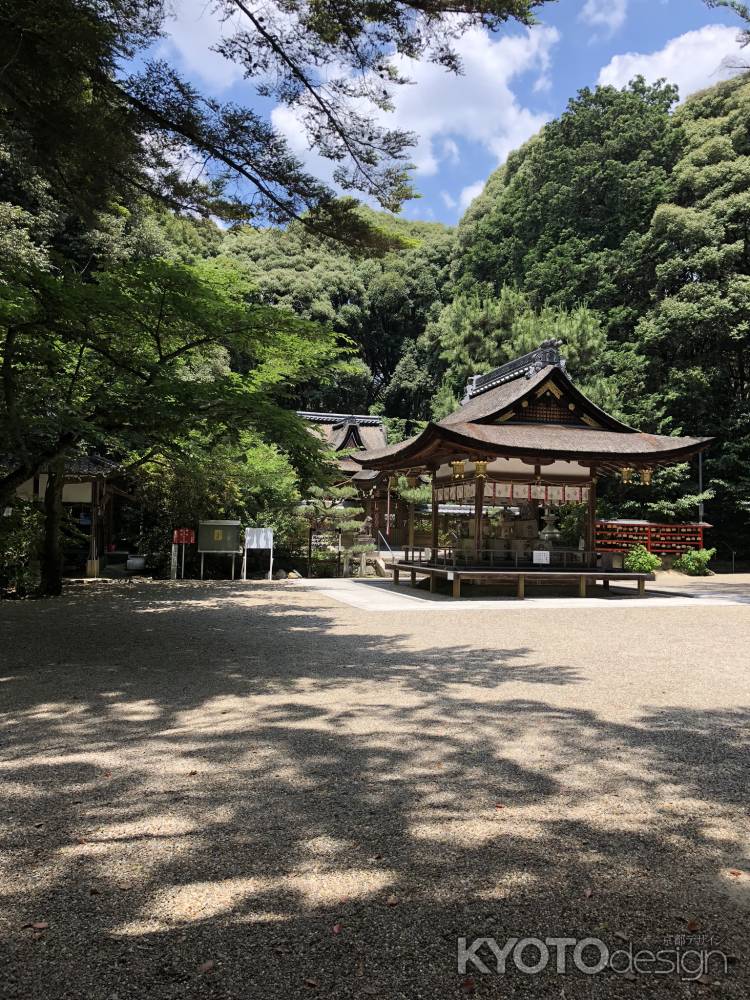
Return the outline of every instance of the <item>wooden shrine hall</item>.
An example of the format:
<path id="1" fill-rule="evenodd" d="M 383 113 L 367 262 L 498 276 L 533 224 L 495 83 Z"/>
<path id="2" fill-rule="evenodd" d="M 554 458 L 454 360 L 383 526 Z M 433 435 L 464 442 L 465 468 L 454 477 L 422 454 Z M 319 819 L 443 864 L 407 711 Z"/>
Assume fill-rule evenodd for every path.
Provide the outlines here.
<path id="1" fill-rule="evenodd" d="M 409 572 L 414 584 L 418 574 L 429 575 L 432 590 L 441 577 L 452 581 L 453 596 L 460 596 L 462 580 L 486 584 L 514 580 L 519 598 L 524 596 L 525 582 L 573 580 L 585 596 L 587 584 L 601 580 L 607 588 L 611 580 L 637 579 L 641 594 L 652 574 L 626 572 L 612 559 L 614 522 L 600 523 L 606 544 L 597 545 L 596 495 L 599 478 L 619 475 L 625 483 L 639 483 L 647 488 L 657 467 L 688 460 L 708 447 L 712 439 L 653 435 L 628 426 L 590 401 L 569 378 L 557 341 L 546 341 L 536 350 L 485 375 L 471 377 L 461 407 L 441 421 L 429 423 L 421 433 L 398 444 L 355 454 L 363 470 L 411 477 L 429 475 L 432 485 L 431 544 L 420 549 L 409 544 L 394 565 L 394 580 L 397 584 L 400 572 Z M 586 504 L 585 530 L 577 548 L 566 548 L 562 543 L 555 511 L 561 504 Z M 439 512 L 441 504 L 468 506 L 472 516 L 464 518 L 460 532 L 441 544 Z M 702 525 L 682 526 L 674 552 L 702 545 Z"/>

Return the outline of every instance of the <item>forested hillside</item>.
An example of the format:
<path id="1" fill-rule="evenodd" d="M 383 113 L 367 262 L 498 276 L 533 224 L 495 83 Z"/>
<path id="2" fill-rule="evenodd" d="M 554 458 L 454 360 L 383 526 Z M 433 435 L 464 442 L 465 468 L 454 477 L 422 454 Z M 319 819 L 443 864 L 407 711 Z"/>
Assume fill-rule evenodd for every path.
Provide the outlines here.
<path id="1" fill-rule="evenodd" d="M 348 410 L 367 409 L 394 418 L 394 432 L 411 430 L 411 421 L 440 417 L 454 406 L 470 373 L 491 369 L 552 335 L 562 338 L 572 374 L 596 401 L 647 430 L 718 437 L 706 463 L 708 511 L 723 537 L 747 545 L 750 443 L 750 243 L 750 81 L 744 76 L 720 84 L 678 106 L 676 89 L 665 83 L 648 87 L 642 80 L 621 91 L 609 87 L 581 91 L 558 120 L 551 122 L 491 177 L 454 232 L 435 224 L 412 224 L 364 209 L 367 219 L 403 238 L 404 245 L 378 258 L 356 256 L 293 225 L 284 231 L 241 228 L 223 234 L 211 250 L 229 269 L 242 269 L 264 303 L 279 305 L 334 330 L 353 353 L 329 390 L 307 387 L 298 398 L 301 405 Z M 649 499 L 612 488 L 609 501 L 618 512 L 694 517 L 697 501 L 696 470 L 685 468 L 662 473 Z"/>
<path id="2" fill-rule="evenodd" d="M 153 513 L 154 539 L 186 513 L 236 515 L 287 530 L 301 492 L 330 474 L 322 454 L 293 411 L 299 408 L 384 414 L 393 439 L 454 408 L 470 374 L 491 369 L 551 336 L 561 338 L 573 377 L 596 402 L 649 431 L 717 436 L 706 466 L 708 518 L 717 524 L 716 538 L 749 552 L 750 425 L 750 79 L 741 75 L 679 104 L 669 83 L 585 90 L 495 173 L 455 229 L 368 208 L 317 183 L 250 111 L 209 103 L 160 63 L 128 77 L 118 71 L 123 54 L 133 59 L 159 37 L 163 4 L 134 0 L 125 5 L 29 4 L 2 7 L 5 73 L 0 95 L 0 362 L 0 501 L 14 496 L 17 485 L 48 468 L 45 565 L 52 567 L 47 592 L 59 590 L 62 472 L 71 456 L 96 453 L 115 457 L 137 498 Z M 694 518 L 698 501 L 695 468 L 662 472 L 648 495 L 609 483 L 602 512 Z M 382 131 L 368 176 L 357 146 L 346 184 L 384 209 L 397 209 L 409 193 L 401 163 L 411 138 Z M 33 537 L 41 514 L 33 509 L 0 526 L 11 539 Z M 338 120 L 338 139 L 320 131 L 317 142 L 336 159 L 341 142 L 362 125 L 355 116 Z M 215 165 L 193 181 L 178 166 L 184 152 Z M 523 19 L 534 5 L 519 1 L 498 6 Z M 308 56 L 315 60 L 318 27 L 313 26 Z M 251 161 L 266 173 L 249 176 Z"/>

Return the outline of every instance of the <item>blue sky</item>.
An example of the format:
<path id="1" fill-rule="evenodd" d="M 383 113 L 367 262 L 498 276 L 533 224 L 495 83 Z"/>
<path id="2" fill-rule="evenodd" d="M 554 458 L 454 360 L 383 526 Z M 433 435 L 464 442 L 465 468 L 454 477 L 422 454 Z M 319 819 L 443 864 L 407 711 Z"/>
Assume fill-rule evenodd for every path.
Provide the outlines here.
<path id="1" fill-rule="evenodd" d="M 495 37 L 473 29 L 457 43 L 466 70 L 459 79 L 432 65 L 409 63 L 403 66 L 414 85 L 396 89 L 396 111 L 382 118 L 383 123 L 417 132 L 421 139 L 412 156 L 416 166 L 413 182 L 421 197 L 405 206 L 404 216 L 456 223 L 491 172 L 516 148 L 559 112 L 579 88 L 602 82 L 622 86 L 639 72 L 651 81 L 663 76 L 678 84 L 683 97 L 731 74 L 722 64 L 740 51 L 737 41 L 739 19 L 729 10 L 707 8 L 701 0 L 558 0 L 543 7 L 538 15 L 540 23 L 529 30 L 512 24 Z M 165 54 L 191 79 L 218 98 L 259 106 L 251 83 L 242 80 L 238 69 L 210 50 L 222 30 L 207 0 L 176 0 L 177 17 L 168 27 L 171 36 L 162 43 Z M 313 172 L 328 178 L 329 163 L 309 152 L 305 136 L 292 110 L 269 107 L 272 119 Z"/>

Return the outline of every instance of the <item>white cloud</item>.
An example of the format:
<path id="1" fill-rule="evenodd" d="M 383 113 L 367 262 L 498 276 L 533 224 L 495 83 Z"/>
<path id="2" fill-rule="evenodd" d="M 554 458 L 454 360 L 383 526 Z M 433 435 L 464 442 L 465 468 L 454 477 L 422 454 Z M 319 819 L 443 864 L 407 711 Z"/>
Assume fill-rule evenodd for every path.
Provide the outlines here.
<path id="1" fill-rule="evenodd" d="M 231 34 L 233 19 L 223 23 L 215 11 L 212 0 L 180 0 L 179 13 L 167 23 L 168 36 L 161 47 L 170 55 L 176 55 L 186 73 L 199 77 L 202 82 L 216 90 L 224 90 L 241 80 L 243 75 L 241 67 L 211 49 L 226 35 Z"/>
<path id="2" fill-rule="evenodd" d="M 485 186 L 485 180 L 480 180 L 463 188 L 459 197 L 459 204 L 463 210 L 467 209 L 473 200 L 481 194 Z"/>
<path id="3" fill-rule="evenodd" d="M 599 73 L 598 82 L 603 85 L 624 86 L 637 75 L 643 75 L 649 84 L 663 77 L 679 86 L 680 95 L 683 99 L 691 93 L 715 83 L 719 80 L 740 71 L 728 68 L 724 63 L 737 59 L 741 51 L 736 28 L 719 25 L 709 25 L 700 29 L 688 32 L 671 40 L 660 50 L 649 54 L 632 52 L 615 56 Z"/>
<path id="4" fill-rule="evenodd" d="M 624 25 L 627 14 L 628 0 L 586 0 L 584 5 L 579 15 L 579 19 L 593 27 L 602 29 L 606 36 L 610 37 Z"/>
<path id="5" fill-rule="evenodd" d="M 458 164 L 461 160 L 459 147 L 453 139 L 446 139 L 442 145 L 443 158 L 453 164 Z"/>
<path id="6" fill-rule="evenodd" d="M 471 29 L 456 42 L 456 48 L 462 60 L 464 72 L 458 77 L 433 64 L 395 57 L 394 64 L 413 83 L 394 88 L 395 110 L 391 113 L 374 113 L 382 126 L 416 132 L 420 140 L 411 153 L 417 174 L 428 176 L 437 174 L 442 162 L 455 162 L 459 140 L 477 143 L 494 154 L 499 162 L 541 128 L 550 116 L 533 111 L 520 104 L 511 87 L 512 80 L 524 74 L 534 72 L 544 79 L 550 66 L 552 50 L 560 39 L 556 28 L 539 26 L 529 30 L 495 40 L 483 30 Z M 298 118 L 288 108 L 277 106 L 272 113 L 273 123 L 288 139 L 293 148 L 304 157 L 309 168 L 319 176 L 330 177 L 331 169 L 322 170 L 318 155 L 307 153 L 308 143 Z"/>
<path id="7" fill-rule="evenodd" d="M 439 193 L 443 202 L 447 208 L 452 209 L 456 207 L 458 203 L 454 197 L 447 191 L 444 190 Z"/>

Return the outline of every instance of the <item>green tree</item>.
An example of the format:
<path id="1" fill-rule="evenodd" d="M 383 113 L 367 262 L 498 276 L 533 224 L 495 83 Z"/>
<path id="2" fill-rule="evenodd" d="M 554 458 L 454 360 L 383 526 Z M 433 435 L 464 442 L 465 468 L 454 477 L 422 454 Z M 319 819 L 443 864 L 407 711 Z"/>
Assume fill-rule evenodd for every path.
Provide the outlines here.
<path id="1" fill-rule="evenodd" d="M 300 529 L 298 509 L 301 498 L 299 476 L 286 455 L 279 448 L 264 441 L 253 431 L 242 431 L 234 442 L 216 442 L 204 433 L 192 433 L 177 443 L 167 452 L 156 455 L 136 467 L 130 475 L 131 488 L 142 512 L 142 548 L 153 560 L 153 568 L 165 573 L 168 569 L 172 530 L 179 526 L 197 527 L 198 520 L 210 518 L 238 519 L 245 525 L 272 527 L 278 547 L 294 544 Z"/>
<path id="2" fill-rule="evenodd" d="M 20 484 L 47 465 L 51 473 L 46 502 L 48 519 L 45 578 L 47 591 L 60 590 L 59 548 L 60 505 L 65 457 L 80 449 L 96 449 L 112 455 L 168 453 L 190 430 L 203 431 L 214 441 L 235 440 L 242 429 L 255 428 L 261 439 L 282 445 L 304 477 L 314 478 L 320 459 L 319 446 L 288 406 L 289 393 L 296 384 L 322 374 L 338 353 L 330 335 L 306 321 L 252 302 L 252 290 L 242 278 L 210 261 L 190 266 L 155 259 L 128 263 L 83 280 L 74 275 L 31 269 L 26 278 L 0 287 L 0 329 L 5 333 L 0 350 L 4 383 L 0 421 L 3 440 L 13 443 L 0 478 L 0 494 L 7 499 Z"/>
<path id="3" fill-rule="evenodd" d="M 680 150 L 680 131 L 672 126 L 670 112 L 677 99 L 677 89 L 663 82 L 649 87 L 640 77 L 621 91 L 609 86 L 582 90 L 562 114 L 519 150 L 490 178 L 483 194 L 473 202 L 458 228 L 457 291 L 470 292 L 475 282 L 488 284 L 498 293 L 505 284 L 530 294 L 533 306 L 554 305 L 570 310 L 584 304 L 600 312 L 604 328 L 612 339 L 625 341 L 631 337 L 634 325 L 650 304 L 651 287 L 642 244 L 654 212 L 667 193 L 670 174 Z"/>
<path id="4" fill-rule="evenodd" d="M 460 398 L 469 377 L 474 374 L 487 372 L 514 358 L 533 350 L 545 339 L 558 338 L 563 342 L 563 353 L 585 392 L 602 405 L 617 410 L 618 402 L 615 382 L 600 375 L 603 357 L 607 351 L 607 339 L 597 314 L 583 307 L 568 311 L 550 306 L 534 309 L 526 293 L 504 286 L 496 296 L 491 285 L 479 285 L 470 293 L 460 294 L 444 308 L 436 322 L 429 327 L 424 338 L 425 345 L 445 363 L 445 378 L 451 394 L 445 399 L 450 406 L 452 398 Z"/>
<path id="5" fill-rule="evenodd" d="M 403 242 L 398 248 L 376 258 L 360 258 L 311 234 L 296 223 L 283 230 L 269 229 L 260 232 L 244 226 L 226 235 L 219 260 L 243 271 L 258 289 L 260 301 L 292 310 L 297 314 L 328 326 L 339 335 L 341 344 L 352 349 L 351 364 L 340 370 L 333 390 L 323 395 L 315 388 L 299 402 L 308 408 L 363 410 L 378 402 L 385 413 L 394 416 L 419 415 L 425 406 L 424 397 L 430 388 L 424 383 L 406 398 L 401 395 L 410 376 L 404 369 L 414 355 L 410 348 L 438 312 L 446 293 L 454 237 L 449 229 L 438 224 L 410 223 L 362 208 L 362 216 Z"/>
<path id="6" fill-rule="evenodd" d="M 13 136 L 18 152 L 50 182 L 64 188 L 68 207 L 86 218 L 126 192 L 130 199 L 146 192 L 181 210 L 192 208 L 233 221 L 259 218 L 280 221 L 305 215 L 307 224 L 352 240 L 371 233 L 349 203 L 337 201 L 330 187 L 308 174 L 266 117 L 251 108 L 222 103 L 198 91 L 163 60 L 153 59 L 149 50 L 169 28 L 165 0 L 1 0 L 0 7 L 0 106 L 5 134 Z M 376 112 L 390 109 L 392 88 L 405 81 L 390 58 L 393 52 L 437 62 L 454 72 L 461 71 L 453 40 L 473 24 L 497 31 L 509 17 L 529 23 L 532 9 L 545 0 L 487 0 L 446 9 L 437 2 L 390 2 L 369 8 L 348 0 L 335 8 L 317 3 L 270 3 L 260 12 L 242 0 L 213 0 L 207 11 L 224 22 L 225 33 L 217 51 L 240 66 L 260 95 L 293 108 L 313 147 L 335 164 L 335 180 L 341 189 L 360 191 L 391 210 L 411 195 L 406 169 L 413 135 L 377 125 Z"/>
<path id="7" fill-rule="evenodd" d="M 725 540 L 750 542 L 747 500 L 750 489 L 750 198 L 750 80 L 744 75 L 691 97 L 675 114 L 684 142 L 682 152 L 673 172 L 669 196 L 656 210 L 649 233 L 646 255 L 653 265 L 654 306 L 636 331 L 649 359 L 648 380 L 651 391 L 661 395 L 665 427 L 680 433 L 717 435 L 720 443 L 710 454 L 706 469 L 716 493 L 711 515 L 719 519 Z"/>

